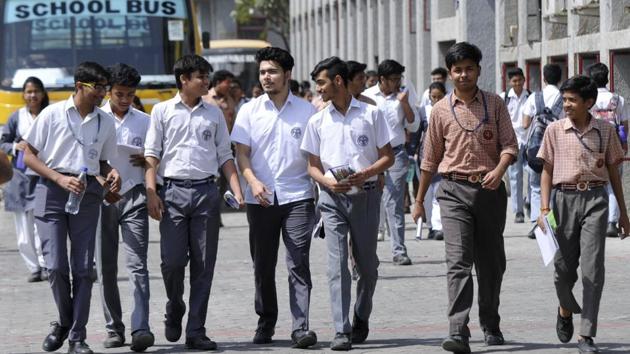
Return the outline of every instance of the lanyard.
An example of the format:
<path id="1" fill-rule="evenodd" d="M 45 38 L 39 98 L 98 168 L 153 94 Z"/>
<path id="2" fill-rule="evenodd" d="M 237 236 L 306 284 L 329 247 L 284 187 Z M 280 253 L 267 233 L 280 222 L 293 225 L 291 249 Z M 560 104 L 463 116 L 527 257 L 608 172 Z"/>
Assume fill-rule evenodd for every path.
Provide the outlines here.
<path id="1" fill-rule="evenodd" d="M 596 152 L 588 146 L 583 140 L 583 136 L 582 138 L 578 133 L 575 128 L 572 128 L 573 133 L 585 149 L 592 153 Z M 603 143 L 601 133 L 598 129 L 593 128 L 597 133 L 599 140 L 599 153 L 603 153 Z"/>
<path id="2" fill-rule="evenodd" d="M 78 143 L 82 146 L 85 146 L 83 139 L 79 139 L 79 138 L 72 127 L 70 120 L 68 111 L 66 111 L 66 118 L 68 126 L 72 134 L 72 135 L 76 141 Z M 101 122 L 101 120 L 100 113 L 97 113 L 97 131 L 95 136 L 91 144 L 96 144 L 98 141 L 98 136 L 100 132 Z"/>
<path id="3" fill-rule="evenodd" d="M 454 93 L 454 91 L 450 93 L 449 98 L 449 105 L 450 105 L 453 116 L 459 126 L 465 131 L 470 132 L 474 132 L 478 130 L 481 126 L 489 121 L 489 116 L 488 112 L 486 99 L 485 95 L 483 91 L 481 91 L 482 100 L 484 108 L 484 116 L 483 120 L 479 122 L 475 128 L 471 129 L 466 128 L 462 125 L 457 116 L 452 102 L 452 97 Z"/>

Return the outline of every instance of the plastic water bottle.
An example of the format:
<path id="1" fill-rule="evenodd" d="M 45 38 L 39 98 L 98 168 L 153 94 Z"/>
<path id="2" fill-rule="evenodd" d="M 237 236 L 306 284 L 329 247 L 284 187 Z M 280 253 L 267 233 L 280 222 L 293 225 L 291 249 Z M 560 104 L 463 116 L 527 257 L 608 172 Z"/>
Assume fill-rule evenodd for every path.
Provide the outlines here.
<path id="1" fill-rule="evenodd" d="M 84 188 L 78 195 L 72 192 L 69 193 L 69 197 L 67 202 L 65 206 L 65 211 L 70 214 L 77 215 L 79 211 L 81 201 L 85 193 L 85 189 L 87 186 L 87 174 L 88 170 L 87 167 L 83 167 L 80 174 L 78 178 L 81 182 L 83 184 Z"/>
<path id="2" fill-rule="evenodd" d="M 414 158 L 411 158 L 412 161 L 410 161 L 406 177 L 406 182 L 408 183 L 412 182 L 415 175 L 415 167 L 414 162 L 412 159 Z"/>
<path id="3" fill-rule="evenodd" d="M 618 134 L 622 143 L 627 143 L 627 135 L 625 129 L 626 128 L 622 125 L 619 125 L 618 128 Z"/>
<path id="4" fill-rule="evenodd" d="M 21 170 L 25 170 L 26 168 L 24 161 L 24 152 L 22 151 L 17 151 L 17 157 L 16 164 L 16 168 Z"/>

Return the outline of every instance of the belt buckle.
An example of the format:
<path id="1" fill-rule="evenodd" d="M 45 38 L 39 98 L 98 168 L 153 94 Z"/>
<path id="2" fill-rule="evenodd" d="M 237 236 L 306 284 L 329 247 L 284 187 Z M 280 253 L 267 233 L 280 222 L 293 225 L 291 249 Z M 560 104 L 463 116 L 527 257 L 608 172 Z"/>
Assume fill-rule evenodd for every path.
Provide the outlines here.
<path id="1" fill-rule="evenodd" d="M 469 175 L 467 178 L 468 182 L 473 183 L 479 183 L 479 182 L 481 179 L 481 175 L 479 174 L 475 174 L 473 175 Z"/>
<path id="2" fill-rule="evenodd" d="M 576 190 L 581 191 L 586 191 L 589 187 L 589 183 L 587 182 L 578 182 L 576 185 Z"/>
<path id="3" fill-rule="evenodd" d="M 193 184 L 192 180 L 188 179 L 183 181 L 183 186 L 186 188 L 191 188 Z"/>

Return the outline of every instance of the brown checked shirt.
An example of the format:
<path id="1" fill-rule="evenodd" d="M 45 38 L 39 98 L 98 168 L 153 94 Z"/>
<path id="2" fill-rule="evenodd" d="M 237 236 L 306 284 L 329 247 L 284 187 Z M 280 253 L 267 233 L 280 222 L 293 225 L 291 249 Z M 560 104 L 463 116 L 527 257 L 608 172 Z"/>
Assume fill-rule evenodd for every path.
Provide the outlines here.
<path id="1" fill-rule="evenodd" d="M 553 166 L 552 184 L 570 183 L 571 184 L 588 181 L 609 181 L 607 165 L 617 165 L 622 161 L 624 154 L 619 139 L 616 135 L 614 126 L 602 120 L 591 119 L 584 133 L 580 133 L 569 118 L 564 118 L 549 125 L 545 131 L 543 142 L 537 156 Z"/>
<path id="2" fill-rule="evenodd" d="M 456 97 L 454 93 L 447 96 L 435 104 L 432 109 L 428 131 L 423 147 L 424 155 L 421 164 L 421 169 L 429 172 L 470 174 L 487 173 L 493 170 L 499 164 L 501 154 L 509 154 L 516 158 L 518 151 L 517 141 L 509 114 L 503 100 L 496 94 L 484 91 L 478 90 L 472 101 L 468 104 Z M 484 107 L 484 96 L 486 101 L 487 113 Z"/>

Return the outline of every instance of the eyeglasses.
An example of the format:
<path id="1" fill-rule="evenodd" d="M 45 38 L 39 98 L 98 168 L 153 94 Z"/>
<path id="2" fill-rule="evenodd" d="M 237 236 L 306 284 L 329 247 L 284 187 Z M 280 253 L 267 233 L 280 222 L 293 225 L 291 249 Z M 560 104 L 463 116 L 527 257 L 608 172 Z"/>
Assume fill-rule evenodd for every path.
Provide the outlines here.
<path id="1" fill-rule="evenodd" d="M 109 91 L 111 87 L 110 85 L 104 85 L 100 84 L 92 83 L 79 82 L 80 85 L 86 86 L 98 91 L 105 92 Z"/>

